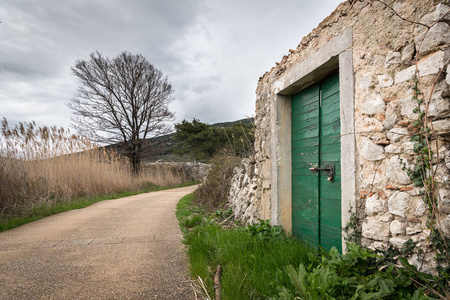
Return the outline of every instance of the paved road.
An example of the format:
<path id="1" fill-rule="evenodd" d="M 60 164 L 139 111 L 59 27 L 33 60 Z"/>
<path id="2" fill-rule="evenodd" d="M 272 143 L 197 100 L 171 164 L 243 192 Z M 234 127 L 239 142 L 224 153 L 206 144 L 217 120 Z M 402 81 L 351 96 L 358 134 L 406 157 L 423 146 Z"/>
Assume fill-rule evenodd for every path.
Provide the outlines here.
<path id="1" fill-rule="evenodd" d="M 0 234 L 0 299 L 194 299 L 188 276 L 188 265 L 181 234 L 175 214 L 176 203 L 186 194 L 190 193 L 197 187 L 186 187 L 177 189 L 138 195 L 115 200 L 102 201 L 84 209 L 70 211 L 49 217 Z"/>

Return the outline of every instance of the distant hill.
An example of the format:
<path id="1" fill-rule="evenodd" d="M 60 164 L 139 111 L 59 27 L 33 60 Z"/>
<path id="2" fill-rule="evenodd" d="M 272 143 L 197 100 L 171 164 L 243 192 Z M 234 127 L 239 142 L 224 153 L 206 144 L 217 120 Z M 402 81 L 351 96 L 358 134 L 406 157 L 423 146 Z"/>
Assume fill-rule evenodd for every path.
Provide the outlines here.
<path id="1" fill-rule="evenodd" d="M 169 134 L 151 138 L 144 141 L 143 149 L 142 162 L 167 161 L 194 161 L 194 159 L 188 156 L 180 156 L 174 154 L 174 149 L 178 142 L 174 137 L 175 132 Z M 225 122 L 210 124 L 211 127 L 222 127 L 226 128 L 241 124 L 244 125 L 253 124 L 254 120 L 253 118 L 248 118 L 235 121 Z M 114 149 L 119 153 L 123 153 L 123 148 L 115 144 L 104 147 L 106 148 Z"/>
<path id="2" fill-rule="evenodd" d="M 232 127 L 236 125 L 243 124 L 241 125 L 253 124 L 254 122 L 254 118 L 245 118 L 247 119 L 243 119 L 235 121 L 226 122 L 210 124 L 211 127 Z"/>

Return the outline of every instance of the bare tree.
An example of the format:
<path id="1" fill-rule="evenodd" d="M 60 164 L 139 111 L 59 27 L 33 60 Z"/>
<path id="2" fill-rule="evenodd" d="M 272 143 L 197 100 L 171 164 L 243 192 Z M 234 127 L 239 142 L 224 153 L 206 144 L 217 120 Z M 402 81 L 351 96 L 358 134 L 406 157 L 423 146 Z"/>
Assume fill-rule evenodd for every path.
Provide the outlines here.
<path id="1" fill-rule="evenodd" d="M 118 143 L 124 149 L 125 155 L 129 158 L 135 173 L 139 174 L 143 142 L 148 137 L 165 133 L 169 130 L 166 122 L 172 120 L 174 115 L 168 108 L 168 104 L 173 101 L 173 89 L 167 78 L 141 55 L 123 52 L 111 60 L 98 52 L 90 53 L 90 60 L 77 60 L 75 66 L 71 69 L 74 76 L 78 78 L 79 83 L 77 91 L 74 97 L 68 104 L 75 115 L 72 126 L 81 133 L 98 142 L 110 144 Z"/>

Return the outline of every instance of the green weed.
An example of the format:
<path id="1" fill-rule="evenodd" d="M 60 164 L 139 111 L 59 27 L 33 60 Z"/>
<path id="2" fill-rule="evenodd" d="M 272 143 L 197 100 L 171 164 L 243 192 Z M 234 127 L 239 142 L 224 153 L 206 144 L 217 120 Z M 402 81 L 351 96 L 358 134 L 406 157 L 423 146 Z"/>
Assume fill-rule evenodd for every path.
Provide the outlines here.
<path id="1" fill-rule="evenodd" d="M 193 228 L 201 224 L 203 220 L 203 218 L 199 215 L 192 215 L 184 221 L 184 226 L 189 229 L 192 228 Z"/>
<path id="2" fill-rule="evenodd" d="M 282 230 L 281 226 L 271 226 L 270 223 L 270 219 L 266 220 L 263 220 L 259 219 L 259 223 L 258 223 L 251 225 L 246 226 L 245 229 L 248 232 L 253 236 L 255 236 L 260 239 L 272 239 L 276 238 L 285 237 L 284 231 Z"/>
<path id="3" fill-rule="evenodd" d="M 291 264 L 287 266 L 286 270 L 291 280 L 291 286 L 284 286 L 278 296 L 270 299 L 296 299 L 299 295 L 303 300 L 337 299 L 335 300 L 378 299 L 445 299 L 439 292 L 445 293 L 445 287 L 439 285 L 439 278 L 424 273 L 418 272 L 416 267 L 409 264 L 405 257 L 399 257 L 400 266 L 389 263 L 381 256 L 369 249 L 365 249 L 356 244 L 347 244 L 348 250 L 347 254 L 340 254 L 336 248 L 332 248 L 329 252 L 322 252 L 318 256 L 310 255 L 311 265 L 301 263 L 297 271 Z M 296 293 L 291 292 L 292 285 L 296 289 Z"/>

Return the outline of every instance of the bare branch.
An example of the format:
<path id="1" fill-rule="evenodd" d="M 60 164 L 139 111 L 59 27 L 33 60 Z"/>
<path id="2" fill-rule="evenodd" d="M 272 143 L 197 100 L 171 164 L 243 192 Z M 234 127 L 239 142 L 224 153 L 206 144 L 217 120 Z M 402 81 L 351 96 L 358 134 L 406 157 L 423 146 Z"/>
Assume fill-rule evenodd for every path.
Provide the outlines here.
<path id="1" fill-rule="evenodd" d="M 428 29 L 432 27 L 423 23 L 412 21 L 404 18 L 394 10 L 391 6 L 384 2 L 380 0 L 374 0 L 382 4 L 388 8 L 398 17 L 402 20 L 410 23 L 419 25 L 427 27 Z"/>
<path id="2" fill-rule="evenodd" d="M 78 78 L 79 84 L 74 97 L 68 105 L 76 117 L 72 119 L 74 128 L 83 134 L 99 142 L 108 143 L 118 143 L 123 146 L 125 153 L 133 164 L 133 168 L 137 171 L 139 167 L 142 145 L 147 136 L 154 135 L 164 132 L 168 129 L 166 122 L 173 119 L 174 114 L 168 110 L 168 104 L 173 101 L 173 89 L 167 78 L 141 55 L 123 52 L 113 59 L 106 58 L 100 52 L 90 53 L 90 60 L 77 60 L 72 70 L 72 74 Z"/>

